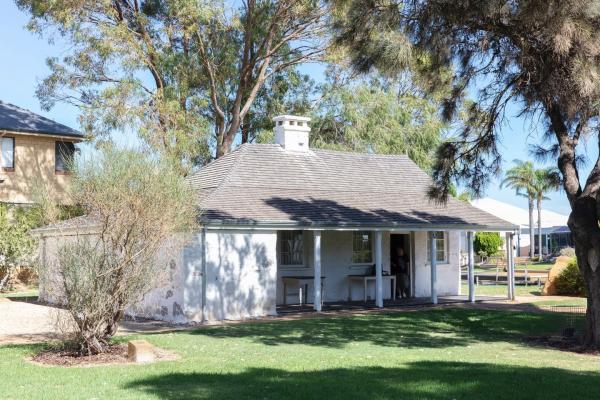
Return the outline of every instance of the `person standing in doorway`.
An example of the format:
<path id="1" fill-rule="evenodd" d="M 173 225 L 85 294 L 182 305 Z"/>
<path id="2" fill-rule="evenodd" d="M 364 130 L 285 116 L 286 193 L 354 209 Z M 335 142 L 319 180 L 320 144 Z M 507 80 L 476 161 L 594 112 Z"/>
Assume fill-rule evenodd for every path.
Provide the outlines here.
<path id="1" fill-rule="evenodd" d="M 396 275 L 397 285 L 397 295 L 401 298 L 409 298 L 409 289 L 410 285 L 409 276 L 409 261 L 402 246 L 396 247 L 395 255 L 391 261 L 391 272 Z"/>

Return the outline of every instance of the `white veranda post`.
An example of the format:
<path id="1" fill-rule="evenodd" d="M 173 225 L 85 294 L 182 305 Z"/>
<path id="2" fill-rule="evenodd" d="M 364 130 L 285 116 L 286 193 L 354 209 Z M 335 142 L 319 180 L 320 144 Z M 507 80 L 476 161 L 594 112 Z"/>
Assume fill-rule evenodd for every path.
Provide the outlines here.
<path id="1" fill-rule="evenodd" d="M 431 271 L 430 275 L 431 279 L 431 301 L 434 305 L 438 303 L 437 290 L 437 245 L 436 241 L 437 235 L 435 231 L 430 232 L 430 263 Z"/>
<path id="2" fill-rule="evenodd" d="M 383 305 L 383 286 L 382 279 L 383 281 L 382 272 L 382 231 L 375 231 L 375 253 L 376 275 L 376 306 L 382 309 Z"/>
<path id="3" fill-rule="evenodd" d="M 467 235 L 468 261 L 468 296 L 469 302 L 475 302 L 474 267 L 474 246 L 473 242 L 474 236 L 474 232 L 468 230 Z"/>
<path id="4" fill-rule="evenodd" d="M 315 311 L 321 311 L 322 307 L 322 282 L 321 253 L 321 231 L 317 230 L 318 231 L 314 231 L 314 284 L 314 298 L 313 307 Z"/>
<path id="5" fill-rule="evenodd" d="M 506 247 L 507 255 L 506 253 L 507 276 L 508 300 L 515 300 L 515 290 L 514 263 L 513 240 L 513 232 L 506 232 Z"/>

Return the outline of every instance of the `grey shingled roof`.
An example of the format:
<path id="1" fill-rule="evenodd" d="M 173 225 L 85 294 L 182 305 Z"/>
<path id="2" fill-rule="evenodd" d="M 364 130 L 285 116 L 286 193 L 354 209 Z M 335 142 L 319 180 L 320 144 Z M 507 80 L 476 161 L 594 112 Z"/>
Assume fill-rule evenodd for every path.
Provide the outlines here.
<path id="1" fill-rule="evenodd" d="M 16 132 L 41 134 L 62 136 L 76 138 L 80 139 L 85 138 L 83 134 L 69 127 L 51 120 L 25 109 L 16 106 L 12 104 L 0 101 L 0 130 L 4 130 Z"/>
<path id="2" fill-rule="evenodd" d="M 431 184 L 430 177 L 405 156 L 391 156 L 319 150 L 312 150 L 306 153 L 290 152 L 275 144 L 245 144 L 230 154 L 211 163 L 189 178 L 199 194 L 198 202 L 202 213 L 201 219 L 207 225 L 247 225 L 353 227 L 367 226 L 371 227 L 426 228 L 437 226 L 449 229 L 466 229 L 515 230 L 515 226 L 466 203 L 452 198 L 443 206 L 427 198 L 427 191 Z"/>

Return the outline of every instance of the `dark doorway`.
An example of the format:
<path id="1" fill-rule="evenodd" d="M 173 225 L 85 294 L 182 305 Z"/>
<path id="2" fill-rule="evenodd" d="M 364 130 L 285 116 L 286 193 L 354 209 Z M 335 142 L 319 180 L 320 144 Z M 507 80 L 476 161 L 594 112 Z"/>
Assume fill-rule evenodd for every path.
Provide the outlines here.
<path id="1" fill-rule="evenodd" d="M 397 290 L 396 297 L 412 297 L 411 289 L 412 271 L 412 259 L 410 238 L 410 234 L 390 234 L 390 265 L 391 273 L 396 275 L 397 283 Z M 406 265 L 404 269 L 400 266 L 401 262 L 399 260 L 400 257 L 404 258 Z M 401 253 L 399 249 L 403 249 L 403 256 L 400 255 Z"/>

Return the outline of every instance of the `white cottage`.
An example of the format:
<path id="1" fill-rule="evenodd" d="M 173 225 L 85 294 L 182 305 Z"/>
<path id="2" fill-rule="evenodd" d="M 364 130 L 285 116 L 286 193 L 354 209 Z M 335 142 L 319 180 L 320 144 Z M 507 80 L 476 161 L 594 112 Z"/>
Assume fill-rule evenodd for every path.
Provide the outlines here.
<path id="1" fill-rule="evenodd" d="M 390 260 L 397 248 L 403 248 L 409 260 L 410 297 L 428 297 L 434 304 L 439 296 L 460 294 L 460 234 L 466 230 L 471 238 L 474 231 L 513 231 L 518 227 L 452 197 L 444 206 L 429 199 L 427 193 L 431 183 L 430 177 L 406 157 L 309 149 L 309 118 L 284 115 L 275 118 L 275 144 L 244 144 L 229 154 L 211 163 L 189 178 L 198 191 L 202 226 L 172 263 L 170 281 L 145 297 L 143 302 L 130 312 L 142 316 L 178 322 L 242 319 L 276 314 L 285 305 L 303 303 L 319 311 L 329 303 L 354 302 L 382 307 L 389 302 L 394 302 L 396 277 L 391 275 Z M 71 235 L 82 234 L 81 223 L 40 229 L 42 262 L 50 266 L 55 260 L 56 249 Z M 42 277 L 40 292 L 42 300 L 55 301 L 58 297 L 50 279 Z"/>

